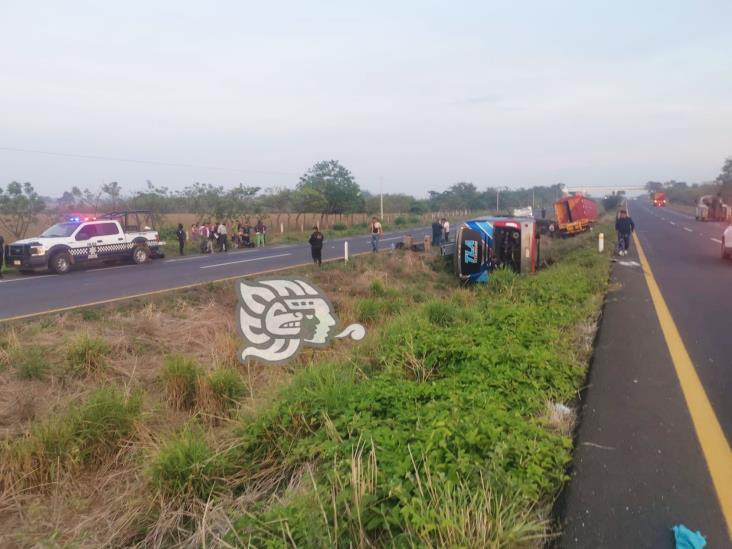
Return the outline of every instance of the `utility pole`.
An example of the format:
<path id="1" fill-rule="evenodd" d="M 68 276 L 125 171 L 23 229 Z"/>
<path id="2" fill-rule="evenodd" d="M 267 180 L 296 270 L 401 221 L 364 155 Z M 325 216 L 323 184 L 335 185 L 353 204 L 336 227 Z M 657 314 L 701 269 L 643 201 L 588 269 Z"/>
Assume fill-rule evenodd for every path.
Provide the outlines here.
<path id="1" fill-rule="evenodd" d="M 536 188 L 532 187 L 532 212 L 535 207 L 535 189 Z"/>
<path id="2" fill-rule="evenodd" d="M 383 199 L 383 177 L 380 176 L 380 219 L 382 222 L 384 218 Z"/>
<path id="3" fill-rule="evenodd" d="M 500 188 L 498 187 L 496 187 L 496 213 L 500 212 L 499 211 L 499 202 Z"/>

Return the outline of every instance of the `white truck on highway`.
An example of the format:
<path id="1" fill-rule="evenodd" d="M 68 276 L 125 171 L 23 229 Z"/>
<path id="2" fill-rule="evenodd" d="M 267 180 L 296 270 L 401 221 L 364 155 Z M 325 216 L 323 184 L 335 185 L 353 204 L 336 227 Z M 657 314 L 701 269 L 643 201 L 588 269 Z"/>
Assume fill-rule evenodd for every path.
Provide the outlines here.
<path id="1" fill-rule="evenodd" d="M 100 262 L 114 262 L 124 260 L 130 260 L 137 264 L 146 263 L 150 258 L 164 257 L 162 246 L 158 232 L 152 229 L 151 214 L 146 211 L 124 211 L 111 213 L 94 219 L 72 217 L 45 230 L 40 236 L 17 241 L 5 246 L 5 258 L 7 266 L 16 268 L 22 273 L 47 269 L 58 274 L 68 273 L 74 265 L 83 266 Z"/>

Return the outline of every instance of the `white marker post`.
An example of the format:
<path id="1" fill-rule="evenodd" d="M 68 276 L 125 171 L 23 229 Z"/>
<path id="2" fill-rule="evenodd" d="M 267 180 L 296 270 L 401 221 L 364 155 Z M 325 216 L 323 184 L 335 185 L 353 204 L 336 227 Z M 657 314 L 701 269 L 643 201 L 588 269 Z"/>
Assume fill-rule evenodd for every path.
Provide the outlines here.
<path id="1" fill-rule="evenodd" d="M 284 225 L 282 222 L 280 225 L 281 232 L 280 230 L 281 234 L 285 233 L 284 232 Z"/>
<path id="2" fill-rule="evenodd" d="M 598 240 L 598 250 L 599 252 L 603 252 L 604 250 L 604 233 L 599 233 Z"/>
<path id="3" fill-rule="evenodd" d="M 344 244 L 344 263 L 347 263 L 348 261 L 348 241 L 345 241 Z"/>

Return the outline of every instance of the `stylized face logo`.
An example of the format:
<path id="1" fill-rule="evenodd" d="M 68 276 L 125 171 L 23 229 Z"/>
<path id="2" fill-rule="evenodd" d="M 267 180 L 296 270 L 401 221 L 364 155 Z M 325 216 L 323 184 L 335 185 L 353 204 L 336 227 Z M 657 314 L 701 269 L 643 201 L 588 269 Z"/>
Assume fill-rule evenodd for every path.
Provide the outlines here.
<path id="1" fill-rule="evenodd" d="M 272 279 L 253 282 L 243 280 L 238 283 L 239 306 L 237 312 L 237 320 L 241 333 L 247 342 L 240 353 L 240 360 L 244 362 L 251 357 L 272 363 L 280 363 L 291 359 L 300 351 L 303 345 L 316 346 L 326 346 L 331 336 L 331 329 L 338 324 L 332 305 L 322 291 L 310 283 L 299 279 Z M 365 335 L 365 329 L 359 324 L 353 324 L 334 337 L 339 338 L 349 336 L 355 340 L 361 340 Z"/>

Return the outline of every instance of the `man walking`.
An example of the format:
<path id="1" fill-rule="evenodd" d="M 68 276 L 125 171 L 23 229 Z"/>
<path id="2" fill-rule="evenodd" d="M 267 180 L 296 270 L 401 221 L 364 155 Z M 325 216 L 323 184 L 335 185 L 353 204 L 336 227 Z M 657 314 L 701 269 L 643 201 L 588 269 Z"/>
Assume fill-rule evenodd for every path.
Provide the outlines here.
<path id="1" fill-rule="evenodd" d="M 317 225 L 313 227 L 313 232 L 310 237 L 308 242 L 311 246 L 311 253 L 314 263 L 318 265 L 322 265 L 322 251 L 324 236 L 319 230 Z"/>
<path id="2" fill-rule="evenodd" d="M 383 234 L 383 229 L 382 225 L 375 215 L 372 219 L 370 226 L 372 251 L 374 253 L 378 252 L 379 243 L 380 239 Z"/>
<path id="3" fill-rule="evenodd" d="M 619 255 L 623 256 L 627 255 L 629 247 L 631 233 L 634 232 L 635 226 L 633 220 L 627 215 L 627 211 L 625 209 L 621 209 L 615 225 L 618 236 L 618 251 Z"/>

